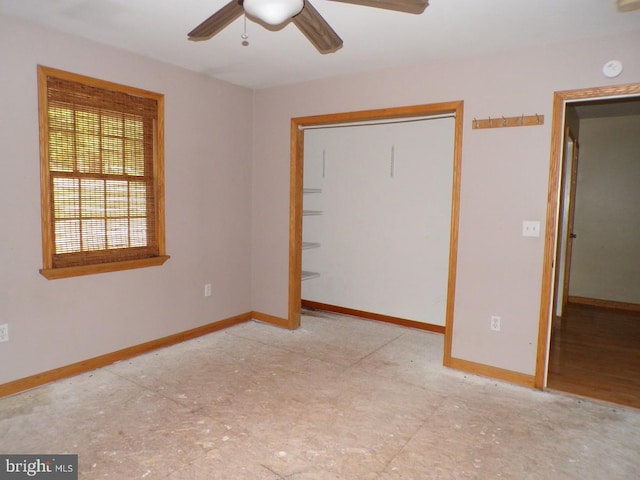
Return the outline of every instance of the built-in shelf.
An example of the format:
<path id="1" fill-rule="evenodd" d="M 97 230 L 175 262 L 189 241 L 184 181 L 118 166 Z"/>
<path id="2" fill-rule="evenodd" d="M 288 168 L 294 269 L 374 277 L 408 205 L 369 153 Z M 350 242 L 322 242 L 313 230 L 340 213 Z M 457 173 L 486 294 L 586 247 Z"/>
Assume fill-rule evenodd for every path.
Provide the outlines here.
<path id="1" fill-rule="evenodd" d="M 303 281 L 319 277 L 321 273 L 311 271 L 303 270 L 301 278 Z M 320 247 L 320 243 L 314 242 L 302 242 L 302 249 L 304 250 L 318 248 Z M 303 209 L 303 216 L 314 216 L 321 215 L 324 213 L 319 210 L 313 210 Z M 322 193 L 322 188 L 303 188 L 303 194 L 318 194 Z"/>
<path id="2" fill-rule="evenodd" d="M 304 271 L 303 269 L 302 274 L 302 280 L 308 280 L 314 278 L 316 278 L 320 276 L 320 273 L 316 272 L 308 271 Z"/>

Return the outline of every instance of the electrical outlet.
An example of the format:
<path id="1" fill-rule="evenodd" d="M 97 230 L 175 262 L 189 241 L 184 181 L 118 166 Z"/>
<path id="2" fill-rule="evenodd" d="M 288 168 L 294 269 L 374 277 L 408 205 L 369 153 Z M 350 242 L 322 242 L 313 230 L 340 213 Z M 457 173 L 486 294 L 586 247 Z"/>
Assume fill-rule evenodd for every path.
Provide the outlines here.
<path id="1" fill-rule="evenodd" d="M 9 340 L 9 333 L 8 324 L 3 324 L 1 325 L 0 326 L 0 342 L 5 342 Z"/>
<path id="2" fill-rule="evenodd" d="M 492 315 L 490 321 L 490 329 L 493 331 L 500 331 L 501 329 L 501 317 L 499 316 Z"/>
<path id="3" fill-rule="evenodd" d="M 540 237 L 540 221 L 522 221 L 522 236 L 529 237 Z"/>
<path id="4" fill-rule="evenodd" d="M 204 296 L 206 297 L 210 297 L 212 292 L 211 291 L 211 284 L 205 284 L 204 287 Z"/>

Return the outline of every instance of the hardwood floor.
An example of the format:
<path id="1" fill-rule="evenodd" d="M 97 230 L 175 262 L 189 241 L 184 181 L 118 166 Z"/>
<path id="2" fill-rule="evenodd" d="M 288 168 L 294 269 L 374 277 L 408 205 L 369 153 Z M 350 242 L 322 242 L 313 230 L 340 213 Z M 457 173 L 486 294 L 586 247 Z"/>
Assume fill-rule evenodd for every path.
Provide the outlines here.
<path id="1" fill-rule="evenodd" d="M 547 388 L 630 406 L 640 409 L 640 312 L 629 312 L 598 307 L 570 304 L 567 308 L 564 317 L 556 323 L 552 330 L 549 371 Z"/>

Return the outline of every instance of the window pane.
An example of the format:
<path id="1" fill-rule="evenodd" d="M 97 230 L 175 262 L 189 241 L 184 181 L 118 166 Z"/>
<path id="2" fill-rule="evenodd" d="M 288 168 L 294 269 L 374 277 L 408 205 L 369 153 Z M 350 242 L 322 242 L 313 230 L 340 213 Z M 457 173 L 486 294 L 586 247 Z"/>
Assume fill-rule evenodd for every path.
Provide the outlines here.
<path id="1" fill-rule="evenodd" d="M 147 223 L 146 219 L 142 218 L 132 218 L 130 221 L 130 225 L 131 247 L 140 247 L 147 246 Z"/>
<path id="2" fill-rule="evenodd" d="M 124 132 L 125 137 L 130 139 L 143 140 L 144 138 L 143 122 L 141 117 L 132 115 L 125 115 L 124 120 L 125 134 Z"/>
<path id="3" fill-rule="evenodd" d="M 57 172 L 72 172 L 74 167 L 74 153 L 75 149 L 73 133 L 62 131 L 50 131 L 49 138 L 49 160 L 50 170 Z"/>
<path id="4" fill-rule="evenodd" d="M 105 195 L 104 190 L 105 186 L 103 180 L 82 179 L 81 184 L 82 218 L 104 218 L 105 214 Z"/>
<path id="5" fill-rule="evenodd" d="M 94 135 L 99 135 L 99 117 L 97 113 L 93 111 L 76 110 L 75 115 L 75 128 L 77 132 L 82 133 Z"/>
<path id="6" fill-rule="evenodd" d="M 55 254 L 71 253 L 80 251 L 80 222 L 77 220 L 69 220 L 65 221 L 55 221 Z"/>
<path id="7" fill-rule="evenodd" d="M 127 140 L 125 142 L 125 169 L 127 175 L 138 176 L 144 176 L 144 145 L 142 141 L 134 140 Z"/>
<path id="8" fill-rule="evenodd" d="M 49 158 L 51 171 L 62 171 L 69 172 L 73 171 L 75 152 L 75 145 L 73 132 L 74 128 L 74 113 L 71 106 L 67 104 L 59 102 L 52 102 L 48 112 L 49 130 Z"/>
<path id="9" fill-rule="evenodd" d="M 106 181 L 107 197 L 107 217 L 128 217 L 128 182 L 124 181 Z"/>
<path id="10" fill-rule="evenodd" d="M 53 178 L 53 185 L 54 219 L 73 219 L 78 218 L 80 210 L 79 181 L 77 179 L 57 178 Z"/>
<path id="11" fill-rule="evenodd" d="M 121 175 L 123 172 L 123 142 L 121 138 L 102 137 L 102 150 L 103 174 L 114 174 Z"/>
<path id="12" fill-rule="evenodd" d="M 111 219 L 107 220 L 108 234 L 108 248 L 114 249 L 119 248 L 125 248 L 129 247 L 129 242 L 128 219 Z"/>
<path id="13" fill-rule="evenodd" d="M 74 119 L 72 106 L 58 102 L 52 102 L 49 108 L 48 115 L 49 127 L 52 129 L 57 129 L 73 131 L 74 127 Z"/>
<path id="14" fill-rule="evenodd" d="M 103 136 L 116 137 L 122 137 L 124 133 L 122 115 L 117 112 L 107 112 L 103 111 L 101 121 L 101 133 Z"/>
<path id="15" fill-rule="evenodd" d="M 105 220 L 94 219 L 92 220 L 84 220 L 82 223 L 82 247 L 83 251 L 88 251 L 103 250 L 106 248 L 105 227 Z"/>
<path id="16" fill-rule="evenodd" d="M 129 182 L 129 200 L 130 216 L 135 217 L 146 216 L 147 208 L 147 187 L 145 183 L 141 182 Z"/>
<path id="17" fill-rule="evenodd" d="M 101 173 L 100 150 L 100 138 L 96 135 L 78 133 L 76 136 L 77 147 L 76 152 L 78 167 L 78 171 L 82 173 Z"/>

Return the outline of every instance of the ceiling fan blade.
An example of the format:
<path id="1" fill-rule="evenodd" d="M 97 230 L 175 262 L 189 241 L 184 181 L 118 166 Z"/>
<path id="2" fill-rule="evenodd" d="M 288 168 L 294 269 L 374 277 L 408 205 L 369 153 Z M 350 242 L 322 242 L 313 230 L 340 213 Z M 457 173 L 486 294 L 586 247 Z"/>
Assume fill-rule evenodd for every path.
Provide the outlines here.
<path id="1" fill-rule="evenodd" d="M 421 14 L 429 4 L 429 0 L 331 0 L 340 2 L 354 4 L 371 7 L 397 11 L 406 13 Z"/>
<path id="2" fill-rule="evenodd" d="M 292 18 L 293 22 L 317 49 L 320 53 L 324 54 L 334 52 L 342 46 L 343 41 L 314 7 L 310 4 L 308 0 L 305 0 L 303 8 L 300 13 Z"/>
<path id="3" fill-rule="evenodd" d="M 238 0 L 232 0 L 218 11 L 205 20 L 188 34 L 189 40 L 207 40 L 219 32 L 228 25 L 243 14 L 244 10 L 241 4 Z"/>

